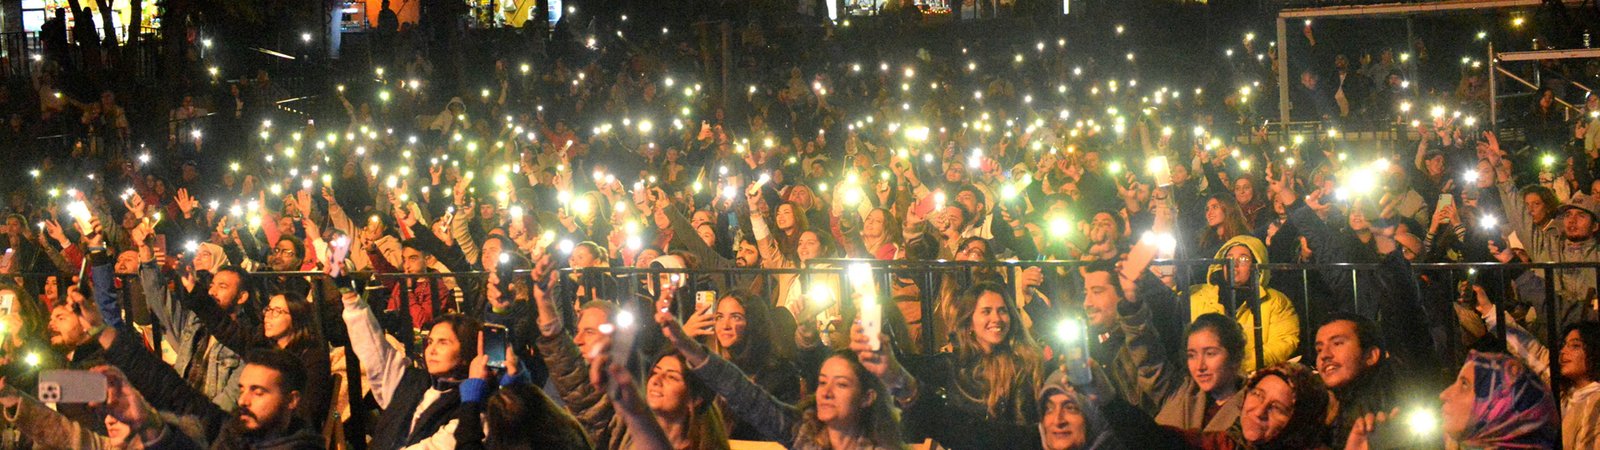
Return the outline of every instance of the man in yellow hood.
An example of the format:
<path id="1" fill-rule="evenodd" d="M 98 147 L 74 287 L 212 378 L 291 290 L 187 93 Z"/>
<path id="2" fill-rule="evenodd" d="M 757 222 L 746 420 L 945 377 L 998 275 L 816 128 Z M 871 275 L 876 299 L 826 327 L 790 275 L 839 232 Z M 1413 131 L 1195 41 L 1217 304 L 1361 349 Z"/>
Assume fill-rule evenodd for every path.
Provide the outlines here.
<path id="1" fill-rule="evenodd" d="M 1212 265 L 1208 270 L 1206 283 L 1193 286 L 1189 289 L 1191 320 L 1207 313 L 1219 313 L 1235 318 L 1245 333 L 1246 343 L 1241 370 L 1247 374 L 1259 367 L 1270 366 L 1288 360 L 1298 348 L 1300 334 L 1299 319 L 1291 301 L 1282 293 L 1267 286 L 1271 272 L 1255 270 L 1255 263 L 1269 263 L 1265 245 L 1259 239 L 1249 236 L 1236 236 L 1221 246 L 1214 258 L 1229 260 L 1230 273 L 1224 273 L 1223 264 Z M 1266 344 L 1262 351 L 1266 364 L 1257 364 L 1256 355 L 1255 319 L 1248 302 L 1252 295 L 1259 299 L 1261 313 L 1265 317 L 1261 335 Z M 1230 283 L 1232 289 L 1238 289 L 1236 307 L 1228 307 L 1234 297 L 1222 288 Z"/>

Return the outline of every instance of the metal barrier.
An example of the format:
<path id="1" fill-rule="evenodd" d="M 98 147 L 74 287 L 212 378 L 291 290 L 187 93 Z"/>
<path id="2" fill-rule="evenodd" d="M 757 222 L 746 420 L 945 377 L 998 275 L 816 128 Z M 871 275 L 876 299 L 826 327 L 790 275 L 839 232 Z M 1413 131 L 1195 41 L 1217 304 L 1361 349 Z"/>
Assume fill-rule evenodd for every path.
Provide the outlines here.
<path id="1" fill-rule="evenodd" d="M 798 285 L 810 289 L 813 277 L 826 276 L 850 280 L 852 268 L 867 267 L 879 298 L 892 299 L 895 285 L 917 286 L 923 326 L 929 330 L 946 276 L 981 268 L 999 276 L 994 279 L 1012 291 L 1023 270 L 1034 268 L 1046 269 L 1050 293 L 1039 293 L 1053 299 L 1081 298 L 1083 294 L 1055 271 L 1083 268 L 1089 261 L 896 261 L 848 259 L 813 259 L 807 267 L 774 269 L 756 268 L 669 268 L 601 267 L 556 269 L 554 274 L 585 274 L 576 280 L 585 293 L 573 297 L 577 305 L 590 300 L 619 300 L 648 294 L 654 300 L 664 282 L 680 287 L 671 308 L 682 320 L 694 312 L 694 294 L 703 289 L 720 287 L 722 291 L 759 286 L 755 294 L 774 301 L 779 276 L 798 276 Z M 1476 280 L 1492 293 L 1489 297 L 1497 307 L 1498 339 L 1506 339 L 1510 298 L 1498 291 L 1515 292 L 1506 274 L 1529 272 L 1542 276 L 1544 300 L 1536 312 L 1543 322 L 1541 343 L 1554 352 L 1559 350 L 1561 318 L 1557 305 L 1574 300 L 1558 298 L 1563 271 L 1569 280 L 1573 271 L 1592 271 L 1595 285 L 1600 287 L 1600 262 L 1569 262 L 1561 263 L 1418 263 L 1406 265 L 1410 272 L 1397 275 L 1418 280 L 1431 279 L 1428 289 L 1450 289 L 1453 294 L 1461 281 Z M 1265 273 L 1299 273 L 1300 292 L 1288 292 L 1302 323 L 1319 324 L 1326 319 L 1317 316 L 1315 301 L 1339 301 L 1317 295 L 1312 291 L 1313 277 L 1350 276 L 1347 293 L 1353 310 L 1367 309 L 1363 298 L 1385 299 L 1393 296 L 1374 296 L 1363 273 L 1395 269 L 1397 265 L 1374 263 L 1313 264 L 1309 263 L 1254 263 L 1253 278 Z M 485 291 L 491 272 L 476 271 L 449 273 L 355 273 L 341 279 L 360 279 L 372 283 L 395 283 L 391 294 L 409 299 L 422 280 L 456 280 L 456 289 L 466 292 L 477 288 L 473 298 L 452 297 L 454 310 L 477 315 L 486 304 Z M 1189 275 L 1197 269 L 1223 264 L 1228 260 L 1208 259 L 1200 260 L 1157 260 L 1152 266 L 1175 268 L 1173 275 L 1180 298 L 1187 287 L 1209 282 Z M 1235 289 L 1226 289 L 1227 309 L 1249 308 L 1256 318 L 1253 330 L 1256 361 L 1264 361 L 1263 319 L 1259 295 L 1240 299 Z M 10 275 L 15 279 L 24 279 L 24 287 L 35 293 L 43 292 L 43 286 L 52 276 L 59 296 L 65 296 L 73 274 L 43 274 Z M 298 277 L 317 277 L 332 280 L 326 273 L 306 272 L 252 272 L 252 281 Z M 852 309 L 854 283 L 841 282 L 830 285 L 841 309 Z M 1552 356 L 1548 360 L 1552 390 L 1558 399 L 1565 394 L 1559 359 Z M 405 323 L 392 331 L 406 343 L 415 325 L 403 304 L 398 315 Z M 127 313 L 131 307 L 131 283 L 137 283 L 137 274 L 117 274 L 125 283 L 119 295 Z M 435 311 L 446 309 L 442 286 L 431 283 Z M 532 275 L 528 269 L 501 272 L 501 283 Z M 925 330 L 920 350 L 927 353 L 938 352 Z M 338 301 L 321 297 L 322 290 L 312 288 L 312 302 Z M 255 282 L 256 298 L 261 298 L 267 283 Z M 1233 271 L 1223 270 L 1223 282 L 1232 284 Z M 1583 314 L 1599 314 L 1592 305 L 1584 305 Z M 1428 302 L 1427 293 L 1418 288 L 1418 300 Z M 1387 318 L 1380 315 L 1372 318 L 1381 326 Z M 1502 278 L 1477 276 L 1486 273 L 1500 273 Z M 547 280 L 522 279 L 539 283 Z"/>

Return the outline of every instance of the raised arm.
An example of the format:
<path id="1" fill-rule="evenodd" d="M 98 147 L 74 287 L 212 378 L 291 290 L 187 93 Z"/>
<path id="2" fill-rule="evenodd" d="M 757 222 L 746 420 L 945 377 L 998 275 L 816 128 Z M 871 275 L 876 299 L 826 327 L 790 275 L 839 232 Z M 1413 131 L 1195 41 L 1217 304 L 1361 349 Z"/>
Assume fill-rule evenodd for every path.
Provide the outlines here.
<path id="1" fill-rule="evenodd" d="M 365 300 L 358 293 L 347 293 L 340 298 L 344 305 L 342 316 L 347 328 L 351 344 L 365 373 L 366 380 L 370 384 L 372 394 L 380 408 L 387 408 L 394 397 L 394 393 L 411 361 L 384 340 L 377 318 Z"/>

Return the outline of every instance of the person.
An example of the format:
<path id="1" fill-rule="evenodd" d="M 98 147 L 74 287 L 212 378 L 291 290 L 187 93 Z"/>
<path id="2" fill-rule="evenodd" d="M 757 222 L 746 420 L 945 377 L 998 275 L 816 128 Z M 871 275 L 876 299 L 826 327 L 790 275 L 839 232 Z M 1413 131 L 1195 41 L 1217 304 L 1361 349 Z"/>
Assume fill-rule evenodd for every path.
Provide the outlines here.
<path id="1" fill-rule="evenodd" d="M 1479 449 L 1553 448 L 1561 437 L 1555 418 L 1557 407 L 1548 387 L 1537 375 L 1510 354 L 1472 351 L 1452 383 L 1440 393 L 1439 425 L 1448 448 Z M 1369 437 L 1377 425 L 1391 418 L 1394 414 L 1371 413 L 1364 416 L 1349 432 L 1345 448 L 1349 450 L 1367 450 L 1370 446 Z"/>
<path id="2" fill-rule="evenodd" d="M 668 342 L 682 355 L 685 368 L 726 400 L 733 413 L 745 418 L 763 435 L 788 448 L 813 450 L 830 448 L 889 449 L 902 447 L 899 425 L 891 404 L 898 398 L 877 373 L 895 373 L 898 392 L 914 392 L 914 388 L 901 383 L 910 380 L 909 375 L 891 359 L 866 362 L 855 353 L 842 350 L 827 358 L 819 371 L 819 381 L 813 393 L 797 405 L 781 402 L 765 392 L 733 364 L 707 350 L 687 335 L 671 312 L 657 312 L 655 318 Z"/>
<path id="3" fill-rule="evenodd" d="M 1100 412 L 1096 402 L 1074 389 L 1068 383 L 1066 372 L 1057 371 L 1043 381 L 1037 399 L 1041 420 L 1038 426 L 1042 450 L 1110 450 L 1124 448 L 1108 421 Z"/>
<path id="4" fill-rule="evenodd" d="M 720 298 L 715 305 L 710 331 L 709 349 L 750 375 L 754 381 L 775 398 L 788 403 L 799 402 L 802 390 L 801 377 L 792 361 L 782 357 L 775 347 L 775 329 L 771 320 L 772 309 L 746 292 L 734 291 Z M 762 437 L 741 417 L 729 416 L 728 430 L 731 438 L 743 440 L 758 440 Z M 707 315 L 696 313 L 686 325 L 686 330 L 692 335 L 704 333 L 699 325 Z"/>
<path id="5" fill-rule="evenodd" d="M 307 371 L 302 407 L 296 410 L 305 422 L 318 429 L 327 418 L 333 390 L 328 347 L 316 333 L 314 306 L 299 293 L 290 291 L 274 294 L 263 308 L 259 331 L 249 328 L 234 320 L 224 311 L 197 293 L 204 291 L 192 275 L 179 278 L 182 285 L 191 292 L 182 298 L 184 307 L 196 315 L 202 324 L 217 340 L 219 344 L 242 354 L 258 347 L 274 348 L 287 351 L 299 357 Z"/>
<path id="6" fill-rule="evenodd" d="M 1338 405 L 1331 437 L 1345 436 L 1356 421 L 1367 414 L 1386 412 L 1399 403 L 1395 364 L 1385 350 L 1375 323 L 1366 317 L 1350 313 L 1336 313 L 1317 330 L 1315 343 L 1317 373 L 1332 394 Z"/>
<path id="7" fill-rule="evenodd" d="M 1246 391 L 1242 389 L 1241 367 L 1245 357 L 1246 335 L 1236 322 L 1220 314 L 1208 313 L 1195 318 L 1188 329 L 1185 357 L 1190 377 L 1175 391 L 1167 397 L 1155 419 L 1158 424 L 1185 430 L 1201 430 L 1207 432 L 1225 431 L 1238 421 Z"/>
<path id="8" fill-rule="evenodd" d="M 170 275 L 156 264 L 156 250 L 149 241 L 152 235 L 142 227 L 131 236 L 133 243 L 140 253 L 139 281 L 152 314 L 160 323 L 165 324 L 162 340 L 170 343 L 177 356 L 173 364 L 190 384 L 197 387 L 219 406 L 230 409 L 235 403 L 240 393 L 237 381 L 241 365 L 239 354 L 227 346 L 221 345 L 193 311 L 183 306 L 184 293 L 169 291 Z M 231 320 L 241 322 L 244 329 L 254 329 L 256 319 L 241 307 L 254 298 L 245 284 L 249 278 L 241 267 L 228 266 L 213 273 L 205 291 L 217 308 L 226 313 Z M 196 268 L 205 265 L 208 261 L 196 261 Z"/>
<path id="9" fill-rule="evenodd" d="M 1040 348 L 1025 329 L 1018 309 L 1010 298 L 1008 290 L 995 282 L 979 282 L 961 295 L 956 304 L 956 321 L 952 329 L 953 339 L 952 371 L 947 389 L 950 407 L 961 411 L 969 416 L 1002 423 L 1025 424 L 1037 421 L 1034 395 L 1047 370 Z"/>
<path id="10" fill-rule="evenodd" d="M 1262 241 L 1251 236 L 1236 236 L 1225 243 L 1216 253 L 1215 258 L 1231 261 L 1227 266 L 1216 264 L 1210 266 L 1205 283 L 1189 288 L 1190 313 L 1192 319 L 1208 313 L 1222 313 L 1234 317 L 1245 332 L 1246 343 L 1241 368 L 1246 373 L 1256 368 L 1288 360 L 1298 348 L 1300 335 L 1299 318 L 1287 296 L 1268 286 L 1272 272 L 1257 270 L 1255 264 L 1269 263 L 1266 246 Z M 1261 315 L 1266 318 L 1260 322 L 1262 344 L 1256 341 L 1256 317 L 1250 302 L 1257 302 Z M 1256 358 L 1258 345 L 1265 360 L 1258 363 Z"/>
<path id="11" fill-rule="evenodd" d="M 535 291 L 539 334 L 536 343 L 540 355 L 550 370 L 552 381 L 562 393 L 566 408 L 573 413 L 595 445 L 609 449 L 634 448 L 633 429 L 622 415 L 617 415 L 613 400 L 605 396 L 606 392 L 589 383 L 591 372 L 606 370 L 609 336 L 599 330 L 611 329 L 620 315 L 628 312 L 607 301 L 597 300 L 585 306 L 579 326 L 579 337 L 569 339 L 564 333 L 562 318 L 557 312 L 556 299 Z M 716 403 L 716 394 L 698 380 L 687 376 L 688 368 L 684 356 L 669 352 L 655 356 L 652 362 L 647 387 L 648 407 L 663 430 L 667 430 L 665 437 L 676 448 L 727 449 L 727 438 L 720 409 Z M 597 330 L 592 333 L 585 331 L 590 325 Z"/>
<path id="12" fill-rule="evenodd" d="M 456 433 L 458 448 L 469 449 L 544 449 L 587 450 L 591 448 L 583 428 L 574 418 L 537 388 L 532 386 L 525 369 L 520 366 L 518 356 L 512 345 L 508 345 L 505 354 L 504 369 L 500 376 L 495 377 L 488 365 L 488 355 L 480 350 L 471 363 L 468 379 L 461 383 L 462 406 L 458 411 Z M 497 378 L 499 390 L 491 392 L 491 378 Z"/>
<path id="13" fill-rule="evenodd" d="M 1245 385 L 1246 394 L 1238 424 L 1224 432 L 1187 432 L 1183 434 L 1190 447 L 1209 450 L 1252 449 L 1307 449 L 1326 448 L 1321 444 L 1330 401 L 1326 387 L 1310 369 L 1293 362 L 1287 362 L 1256 371 Z"/>
<path id="14" fill-rule="evenodd" d="M 1567 327 L 1560 351 L 1561 375 L 1566 381 L 1567 390 L 1561 396 L 1561 432 L 1563 448 L 1600 448 L 1600 380 L 1600 326 L 1598 322 L 1584 322 Z"/>
<path id="15" fill-rule="evenodd" d="M 448 314 L 437 317 L 425 327 L 430 331 L 421 368 L 413 366 L 409 357 L 385 341 L 376 316 L 359 293 L 348 292 L 341 295 L 344 308 L 342 316 L 348 330 L 350 342 L 365 373 L 366 381 L 373 386 L 372 395 L 381 411 L 372 431 L 371 444 L 373 448 L 394 448 L 420 446 L 424 448 L 452 448 L 456 445 L 454 431 L 458 424 L 460 396 L 457 386 L 467 375 L 468 364 L 475 355 L 480 323 L 475 319 L 457 314 Z"/>
<path id="16" fill-rule="evenodd" d="M 1177 371 L 1168 368 L 1160 324 L 1171 320 L 1158 317 L 1158 311 L 1177 309 L 1177 301 L 1171 289 L 1162 284 L 1154 274 L 1146 273 L 1149 260 L 1153 258 L 1154 250 L 1145 242 L 1140 242 L 1120 268 L 1107 260 L 1080 268 L 1084 292 L 1083 309 L 1090 340 L 1089 355 L 1097 375 L 1107 381 L 1115 395 L 1150 415 L 1158 414 L 1167 392 L 1172 392 L 1182 381 Z"/>

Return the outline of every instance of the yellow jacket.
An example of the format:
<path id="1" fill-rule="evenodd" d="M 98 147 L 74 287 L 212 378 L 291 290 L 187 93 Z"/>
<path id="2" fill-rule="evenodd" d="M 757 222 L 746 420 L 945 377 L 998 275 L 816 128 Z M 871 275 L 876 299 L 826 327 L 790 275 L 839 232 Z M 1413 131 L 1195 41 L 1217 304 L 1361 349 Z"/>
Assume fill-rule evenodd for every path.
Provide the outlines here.
<path id="1" fill-rule="evenodd" d="M 1264 317 L 1261 335 L 1267 344 L 1262 351 L 1267 364 L 1258 366 L 1255 359 L 1255 317 L 1248 305 L 1248 299 L 1242 297 L 1234 317 L 1244 332 L 1246 345 L 1241 370 L 1247 374 L 1259 367 L 1268 366 L 1286 361 L 1293 356 L 1298 348 L 1300 335 L 1299 319 L 1291 301 L 1282 293 L 1266 286 L 1270 278 L 1270 271 L 1260 271 L 1256 279 L 1257 291 L 1261 300 L 1260 308 Z M 1204 314 L 1213 313 L 1226 314 L 1219 286 L 1210 281 L 1190 287 L 1191 321 Z M 1260 240 L 1250 236 L 1237 236 L 1226 242 L 1215 255 L 1215 259 L 1224 259 L 1231 248 L 1242 245 L 1248 248 L 1259 263 L 1269 263 L 1265 246 Z M 1225 268 L 1219 264 L 1211 266 L 1207 272 L 1207 280 L 1225 281 L 1216 275 Z"/>

